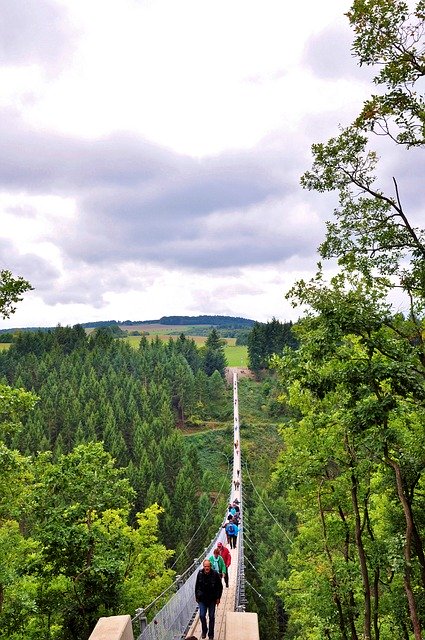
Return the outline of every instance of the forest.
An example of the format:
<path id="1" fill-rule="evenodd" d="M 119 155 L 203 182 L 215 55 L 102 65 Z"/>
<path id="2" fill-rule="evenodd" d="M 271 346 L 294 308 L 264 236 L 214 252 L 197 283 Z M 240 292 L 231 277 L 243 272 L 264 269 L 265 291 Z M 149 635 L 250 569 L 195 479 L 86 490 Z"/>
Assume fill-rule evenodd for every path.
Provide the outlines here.
<path id="1" fill-rule="evenodd" d="M 23 333 L 0 358 L 2 409 L 2 485 L 1 542 L 4 573 L 1 577 L 0 638 L 35 637 L 86 638 L 101 613 L 133 612 L 163 590 L 176 572 L 186 567 L 209 539 L 210 530 L 217 527 L 213 517 L 199 530 L 200 514 L 210 510 L 214 479 L 200 468 L 196 449 L 188 445 L 177 426 L 190 421 L 225 419 L 232 411 L 222 375 L 224 362 L 221 342 L 213 331 L 202 352 L 186 337 L 167 343 L 142 339 L 138 351 L 112 336 L 106 328 L 100 328 L 89 337 L 81 327 L 59 327 L 50 332 Z M 198 531 L 192 545 L 185 544 Z"/>
<path id="2" fill-rule="evenodd" d="M 418 87 L 424 76 L 424 1 L 417 2 L 413 10 L 401 0 L 355 0 L 347 16 L 354 33 L 353 51 L 360 64 L 377 69 L 373 84 L 379 88 L 365 103 L 356 120 L 328 142 L 312 144 L 313 166 L 300 178 L 302 187 L 311 191 L 335 193 L 338 203 L 318 251 L 320 258 L 314 278 L 296 282 L 286 296 L 301 315 L 295 324 L 276 322 L 254 325 L 247 339 L 257 380 L 241 380 L 239 398 L 245 506 L 246 570 L 249 610 L 258 612 L 262 637 L 268 640 L 422 640 L 425 619 L 425 231 L 420 225 L 422 209 L 403 192 L 396 176 L 389 181 L 371 144 L 376 132 L 389 153 L 418 156 L 424 145 L 425 109 Z M 0 638 L 86 639 L 98 616 L 130 611 L 152 600 L 198 552 L 221 522 L 226 492 L 226 468 L 233 450 L 229 445 L 232 402 L 223 377 L 225 364 L 220 334 L 213 329 L 201 350 L 185 334 L 167 343 L 142 337 L 136 350 L 101 327 L 88 336 L 81 326 L 20 334 L 9 349 L 0 353 L 0 493 Z M 0 313 L 7 318 L 31 285 L 3 270 L 0 281 Z M 410 182 L 422 203 L 423 180 Z M 212 513 L 188 547 L 205 513 Z M 327 262 L 335 267 L 333 277 L 326 277 Z"/>

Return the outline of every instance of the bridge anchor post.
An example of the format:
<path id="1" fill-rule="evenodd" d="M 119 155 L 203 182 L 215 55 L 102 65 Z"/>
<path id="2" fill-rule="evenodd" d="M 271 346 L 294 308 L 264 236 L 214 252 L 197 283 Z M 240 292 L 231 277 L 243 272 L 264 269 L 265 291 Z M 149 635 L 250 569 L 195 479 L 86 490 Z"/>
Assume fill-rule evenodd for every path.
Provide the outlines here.
<path id="1" fill-rule="evenodd" d="M 142 634 L 144 630 L 147 626 L 147 618 L 145 614 L 145 610 L 143 608 L 139 608 L 137 609 L 136 610 L 136 616 L 138 620 L 140 629 L 140 634 Z"/>

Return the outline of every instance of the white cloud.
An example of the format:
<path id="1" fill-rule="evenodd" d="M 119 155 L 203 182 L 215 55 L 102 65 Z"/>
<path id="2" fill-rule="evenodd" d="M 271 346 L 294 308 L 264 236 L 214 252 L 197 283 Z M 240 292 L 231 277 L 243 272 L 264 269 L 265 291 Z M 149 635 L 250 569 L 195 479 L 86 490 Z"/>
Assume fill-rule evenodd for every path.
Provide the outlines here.
<path id="1" fill-rule="evenodd" d="M 298 177 L 310 164 L 309 144 L 333 135 L 339 122 L 346 122 L 357 113 L 369 89 L 346 50 L 349 39 L 345 14 L 351 3 L 347 0 L 283 2 L 279 0 L 180 0 L 43 0 L 30 4 L 17 0 L 5 19 L 10 36 L 0 54 L 0 201 L 2 266 L 28 278 L 35 287 L 5 326 L 70 324 L 99 319 L 141 319 L 178 314 L 224 313 L 261 319 L 297 317 L 283 295 L 297 277 L 313 272 L 316 248 L 322 237 L 324 220 L 331 213 L 334 200 L 301 191 Z"/>

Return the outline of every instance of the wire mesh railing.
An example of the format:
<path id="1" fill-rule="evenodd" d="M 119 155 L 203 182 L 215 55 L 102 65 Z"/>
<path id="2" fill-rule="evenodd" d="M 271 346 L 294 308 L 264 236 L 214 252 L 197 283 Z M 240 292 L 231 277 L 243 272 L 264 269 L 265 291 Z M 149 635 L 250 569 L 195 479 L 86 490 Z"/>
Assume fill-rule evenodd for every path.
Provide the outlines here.
<path id="1" fill-rule="evenodd" d="M 238 556 L 238 569 L 235 600 L 235 611 L 245 612 L 247 602 L 245 592 L 245 577 L 244 554 L 244 528 L 242 522 L 241 525 L 238 536 L 239 553 Z M 243 513 L 243 498 L 242 485 L 241 483 L 240 498 L 240 505 L 241 513 Z"/>
<path id="2" fill-rule="evenodd" d="M 144 609 L 138 609 L 132 620 L 133 624 L 139 630 L 134 630 L 138 640 L 179 640 L 185 633 L 196 614 L 198 606 L 195 599 L 195 586 L 197 571 L 200 567 L 204 558 L 209 556 L 218 543 L 226 541 L 224 532 L 221 527 L 217 534 L 211 542 L 200 559 L 195 559 L 191 566 L 181 576 L 177 577 L 173 584 Z M 161 607 L 148 625 L 147 617 L 151 610 L 156 608 Z"/>

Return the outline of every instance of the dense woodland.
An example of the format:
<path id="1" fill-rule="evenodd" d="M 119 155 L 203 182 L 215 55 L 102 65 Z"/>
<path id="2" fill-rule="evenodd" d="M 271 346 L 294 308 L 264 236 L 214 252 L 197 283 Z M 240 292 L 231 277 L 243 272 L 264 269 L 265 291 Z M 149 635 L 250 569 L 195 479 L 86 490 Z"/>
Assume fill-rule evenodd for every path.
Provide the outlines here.
<path id="1" fill-rule="evenodd" d="M 4 408 L 2 454 L 2 525 L 0 529 L 4 573 L 0 578 L 0 638 L 34 637 L 87 638 L 95 620 L 104 612 L 132 611 L 153 599 L 169 582 L 173 573 L 186 567 L 201 550 L 217 526 L 213 516 L 199 529 L 202 514 L 210 510 L 211 477 L 202 473 L 195 448 L 188 446 L 176 425 L 229 417 L 232 408 L 222 375 L 216 370 L 224 365 L 221 340 L 213 332 L 202 351 L 183 336 L 169 343 L 141 341 L 138 351 L 113 337 L 107 328 L 100 328 L 88 338 L 83 328 L 56 327 L 52 332 L 23 333 L 0 359 Z M 195 533 L 191 546 L 185 546 Z M 21 429 L 14 424 L 20 418 Z"/>
<path id="2" fill-rule="evenodd" d="M 244 490 L 244 521 L 248 608 L 259 612 L 262 637 L 268 640 L 423 640 L 425 615 L 425 232 L 405 209 L 396 177 L 391 191 L 380 186 L 378 156 L 368 148 L 375 131 L 404 154 L 424 148 L 425 116 L 423 97 L 414 91 L 424 75 L 424 2 L 418 2 L 412 14 L 402 1 L 355 0 L 348 15 L 355 37 L 353 49 L 361 65 L 379 65 L 375 81 L 381 91 L 368 100 L 355 122 L 330 141 L 313 145 L 313 166 L 301 179 L 305 189 L 336 192 L 339 203 L 319 251 L 321 258 L 338 264 L 338 275 L 327 281 L 320 264 L 313 280 L 297 282 L 287 296 L 305 314 L 291 329 L 297 344 L 266 346 L 258 367 L 273 366 L 261 382 L 241 381 L 239 397 Z M 184 547 L 211 504 L 213 455 L 230 460 L 231 405 L 222 375 L 225 365 L 220 336 L 214 329 L 201 351 L 185 335 L 168 344 L 142 339 L 136 351 L 101 328 L 88 338 L 81 327 L 21 335 L 8 351 L 0 354 L 1 465 L 0 470 L 0 638 L 85 639 L 98 615 L 131 611 L 153 599 L 197 551 Z M 29 285 L 2 271 L 0 309 L 6 318 Z M 274 321 L 255 328 L 260 342 L 279 328 Z M 216 524 L 212 515 L 197 542 L 208 538 Z M 396 314 L 388 299 L 397 291 L 403 311 Z M 195 432 L 188 438 L 181 434 L 186 425 Z M 221 422 L 222 429 L 214 431 L 210 421 Z"/>
<path id="3" fill-rule="evenodd" d="M 269 369 L 272 356 L 276 354 L 281 354 L 285 347 L 295 350 L 298 346 L 298 341 L 292 329 L 294 323 L 290 322 L 281 322 L 274 318 L 270 321 L 265 323 L 256 322 L 253 326 L 247 337 L 249 364 L 250 369 L 258 374 L 262 370 Z"/>

